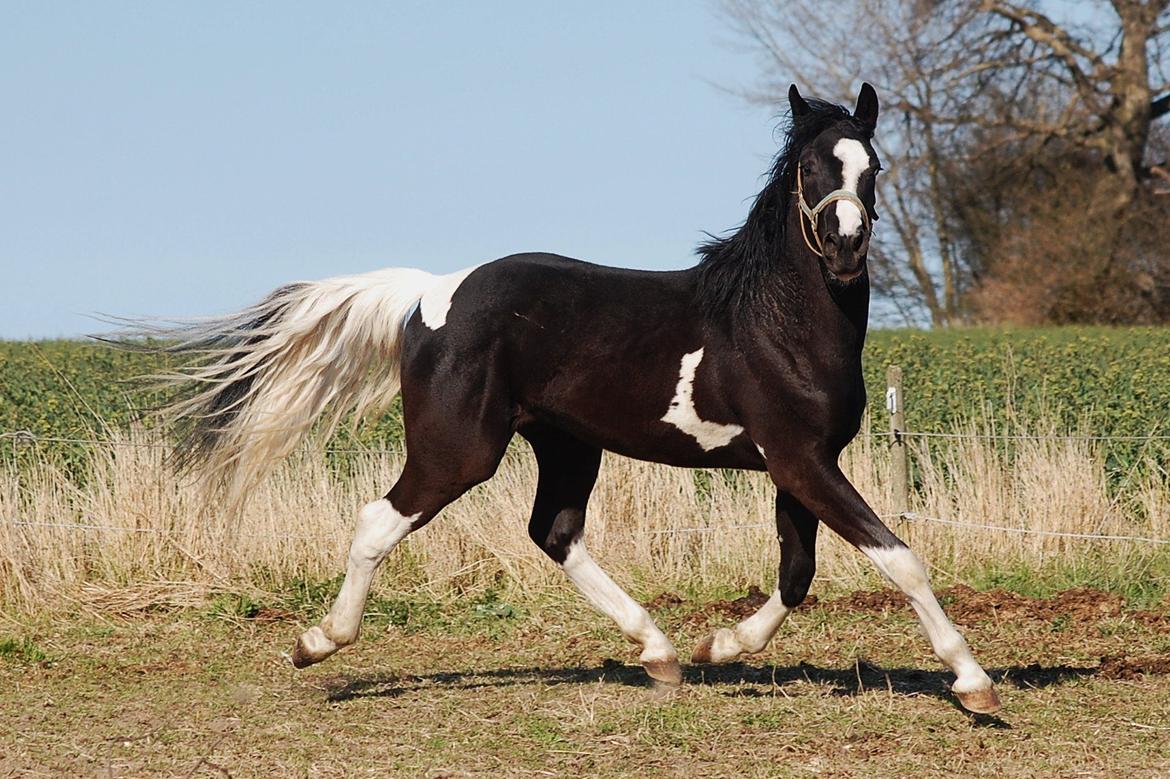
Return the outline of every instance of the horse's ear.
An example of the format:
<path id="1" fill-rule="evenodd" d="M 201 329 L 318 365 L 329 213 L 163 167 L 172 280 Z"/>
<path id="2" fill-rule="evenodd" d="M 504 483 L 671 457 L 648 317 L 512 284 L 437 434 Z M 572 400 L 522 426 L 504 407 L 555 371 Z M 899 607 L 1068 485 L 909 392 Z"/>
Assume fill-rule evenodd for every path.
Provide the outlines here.
<path id="1" fill-rule="evenodd" d="M 810 108 L 808 104 L 800 94 L 796 84 L 792 83 L 789 88 L 788 95 L 791 112 L 793 119 L 799 118 L 810 112 Z"/>
<path id="2" fill-rule="evenodd" d="M 864 126 L 871 130 L 875 128 L 879 110 L 878 100 L 875 89 L 867 82 L 861 86 L 854 113 L 854 117 Z"/>

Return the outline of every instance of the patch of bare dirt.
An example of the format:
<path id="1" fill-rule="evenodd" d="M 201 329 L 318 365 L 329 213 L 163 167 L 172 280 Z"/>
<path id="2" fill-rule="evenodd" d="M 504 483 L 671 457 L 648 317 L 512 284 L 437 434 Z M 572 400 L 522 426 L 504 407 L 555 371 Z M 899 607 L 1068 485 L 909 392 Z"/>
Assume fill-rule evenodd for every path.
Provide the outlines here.
<path id="1" fill-rule="evenodd" d="M 1102 657 L 1097 675 L 1102 678 L 1132 680 L 1148 675 L 1163 675 L 1170 674 L 1170 657 L 1164 656 L 1150 656 L 1131 658 L 1124 655 L 1111 655 Z"/>
<path id="2" fill-rule="evenodd" d="M 660 610 L 664 609 L 675 608 L 683 604 L 683 599 L 677 594 L 672 592 L 664 591 L 642 605 L 649 610 Z"/>
<path id="3" fill-rule="evenodd" d="M 892 610 L 909 609 L 909 602 L 905 595 L 899 591 L 891 589 L 869 591 L 856 591 L 847 595 L 826 602 L 824 608 L 832 610 L 848 610 L 880 613 Z"/>
<path id="4" fill-rule="evenodd" d="M 708 617 L 718 615 L 738 620 L 743 619 L 755 613 L 767 602 L 769 596 L 754 585 L 749 587 L 748 593 L 740 598 L 720 600 L 709 603 L 701 613 Z"/>
<path id="5" fill-rule="evenodd" d="M 717 618 L 735 620 L 741 620 L 755 613 L 766 603 L 770 596 L 753 584 L 744 596 L 733 599 L 718 600 L 705 603 L 689 603 L 675 593 L 663 592 L 643 604 L 647 609 L 654 610 L 671 609 L 689 605 L 691 609 L 682 620 L 683 624 L 701 626 Z M 818 602 L 816 595 L 809 595 L 801 606 L 802 609 L 816 606 Z"/>
<path id="6" fill-rule="evenodd" d="M 957 585 L 942 592 L 947 611 L 955 621 L 968 623 L 983 620 L 1009 619 L 1014 620 L 1051 621 L 1061 618 L 1073 619 L 1079 622 L 1090 622 L 1121 615 L 1125 605 L 1123 597 L 1091 588 L 1078 588 L 1067 590 L 1047 599 L 1033 598 L 997 589 L 986 592 L 978 592 L 964 585 Z"/>
<path id="7" fill-rule="evenodd" d="M 264 623 L 294 621 L 298 620 L 298 615 L 290 610 L 273 607 L 260 607 L 250 618 L 252 621 Z"/>
<path id="8" fill-rule="evenodd" d="M 955 585 L 939 592 L 940 599 L 949 616 L 957 622 L 968 623 L 987 620 L 1052 621 L 1058 618 L 1074 619 L 1080 622 L 1089 622 L 1121 615 L 1125 606 L 1125 600 L 1117 595 L 1090 588 L 1076 588 L 1062 592 L 1051 598 L 1034 598 L 1000 589 L 979 592 L 966 585 Z M 878 612 L 884 612 L 908 607 L 908 600 L 901 592 L 891 589 L 870 591 L 858 591 L 828 602 L 825 608 Z M 1167 616 L 1154 612 L 1137 612 L 1133 615 L 1145 622 L 1165 620 Z"/>
<path id="9" fill-rule="evenodd" d="M 1034 598 L 1000 589 L 981 592 L 965 585 L 956 585 L 938 592 L 947 614 L 957 623 L 968 624 L 983 621 L 1030 621 L 1051 622 L 1058 619 L 1067 619 L 1082 623 L 1093 623 L 1102 619 L 1120 617 L 1123 613 L 1144 625 L 1170 625 L 1170 603 L 1166 611 L 1125 611 L 1125 600 L 1121 596 L 1088 587 L 1069 589 L 1050 598 Z M 752 585 L 743 597 L 702 603 L 689 603 L 674 592 L 664 592 L 644 604 L 649 609 L 676 609 L 689 606 L 691 611 L 683 618 L 684 624 L 703 625 L 717 618 L 739 620 L 751 615 L 767 601 L 769 595 Z M 800 608 L 820 607 L 828 610 L 879 613 L 909 609 L 908 599 L 899 591 L 887 588 L 882 590 L 858 591 L 821 603 L 811 594 Z"/>
<path id="10" fill-rule="evenodd" d="M 751 615 L 766 603 L 768 596 L 757 587 L 753 585 L 749 589 L 747 594 L 737 599 L 716 600 L 705 604 L 699 604 L 699 608 L 690 612 L 683 620 L 684 624 L 702 626 L 717 618 L 730 619 L 734 621 L 738 621 Z"/>

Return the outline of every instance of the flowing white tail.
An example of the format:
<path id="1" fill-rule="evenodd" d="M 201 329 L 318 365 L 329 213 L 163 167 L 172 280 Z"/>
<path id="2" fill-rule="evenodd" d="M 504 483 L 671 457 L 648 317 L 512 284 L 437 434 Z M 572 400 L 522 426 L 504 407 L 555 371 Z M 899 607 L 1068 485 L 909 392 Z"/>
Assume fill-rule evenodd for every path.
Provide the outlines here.
<path id="1" fill-rule="evenodd" d="M 277 289 L 259 303 L 237 313 L 175 326 L 138 326 L 132 335 L 166 339 L 160 351 L 197 356 L 195 362 L 160 377 L 163 384 L 179 390 L 179 397 L 161 412 L 185 434 L 177 450 L 180 464 L 195 467 L 209 485 L 224 487 L 232 505 L 278 461 L 292 451 L 320 419 L 324 438 L 331 434 L 344 416 L 352 411 L 359 417 L 384 408 L 400 390 L 400 359 L 405 317 L 426 291 L 445 279 L 420 270 L 391 268 L 366 274 L 290 284 Z"/>

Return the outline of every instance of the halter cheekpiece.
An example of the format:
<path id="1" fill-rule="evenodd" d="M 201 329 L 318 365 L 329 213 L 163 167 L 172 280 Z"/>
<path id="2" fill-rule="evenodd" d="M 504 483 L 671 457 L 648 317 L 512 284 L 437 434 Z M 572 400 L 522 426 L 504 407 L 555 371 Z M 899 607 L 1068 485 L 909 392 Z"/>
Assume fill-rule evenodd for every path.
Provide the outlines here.
<path id="1" fill-rule="evenodd" d="M 826 195 L 812 208 L 807 205 L 803 193 L 801 168 L 798 163 L 796 175 L 797 185 L 796 193 L 800 210 L 803 216 L 800 220 L 802 236 L 809 249 L 819 257 L 823 257 L 823 244 L 817 231 L 818 215 L 831 203 L 842 200 L 849 202 L 856 206 L 861 214 L 865 229 L 870 230 L 871 220 L 867 209 L 857 195 L 849 190 L 841 189 L 834 190 Z M 817 243 L 815 247 L 809 239 L 805 226 L 806 219 L 811 225 L 813 240 Z"/>

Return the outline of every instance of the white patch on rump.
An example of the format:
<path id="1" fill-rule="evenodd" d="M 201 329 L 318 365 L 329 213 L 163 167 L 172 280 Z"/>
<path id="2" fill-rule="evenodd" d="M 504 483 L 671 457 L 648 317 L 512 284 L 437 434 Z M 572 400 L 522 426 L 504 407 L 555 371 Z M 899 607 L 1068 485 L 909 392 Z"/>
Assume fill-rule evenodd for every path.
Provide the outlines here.
<path id="1" fill-rule="evenodd" d="M 706 452 L 728 444 L 745 429 L 741 426 L 733 424 L 722 424 L 703 420 L 698 416 L 693 399 L 693 387 L 697 368 L 703 357 L 703 350 L 701 349 L 684 355 L 681 360 L 680 375 L 675 395 L 670 404 L 667 412 L 661 419 L 693 437 Z"/>
<path id="2" fill-rule="evenodd" d="M 869 155 L 860 141 L 854 139 L 842 138 L 834 145 L 833 153 L 842 163 L 843 182 L 841 188 L 857 195 L 857 188 L 861 174 L 869 167 L 870 161 Z M 845 200 L 839 200 L 835 203 L 840 235 L 847 236 L 855 234 L 862 225 L 862 216 L 856 204 Z"/>
<path id="3" fill-rule="evenodd" d="M 437 277 L 433 285 L 422 296 L 419 304 L 423 323 L 432 330 L 437 330 L 445 325 L 447 316 L 451 307 L 454 294 L 462 283 L 478 266 L 474 266 L 453 273 Z"/>

